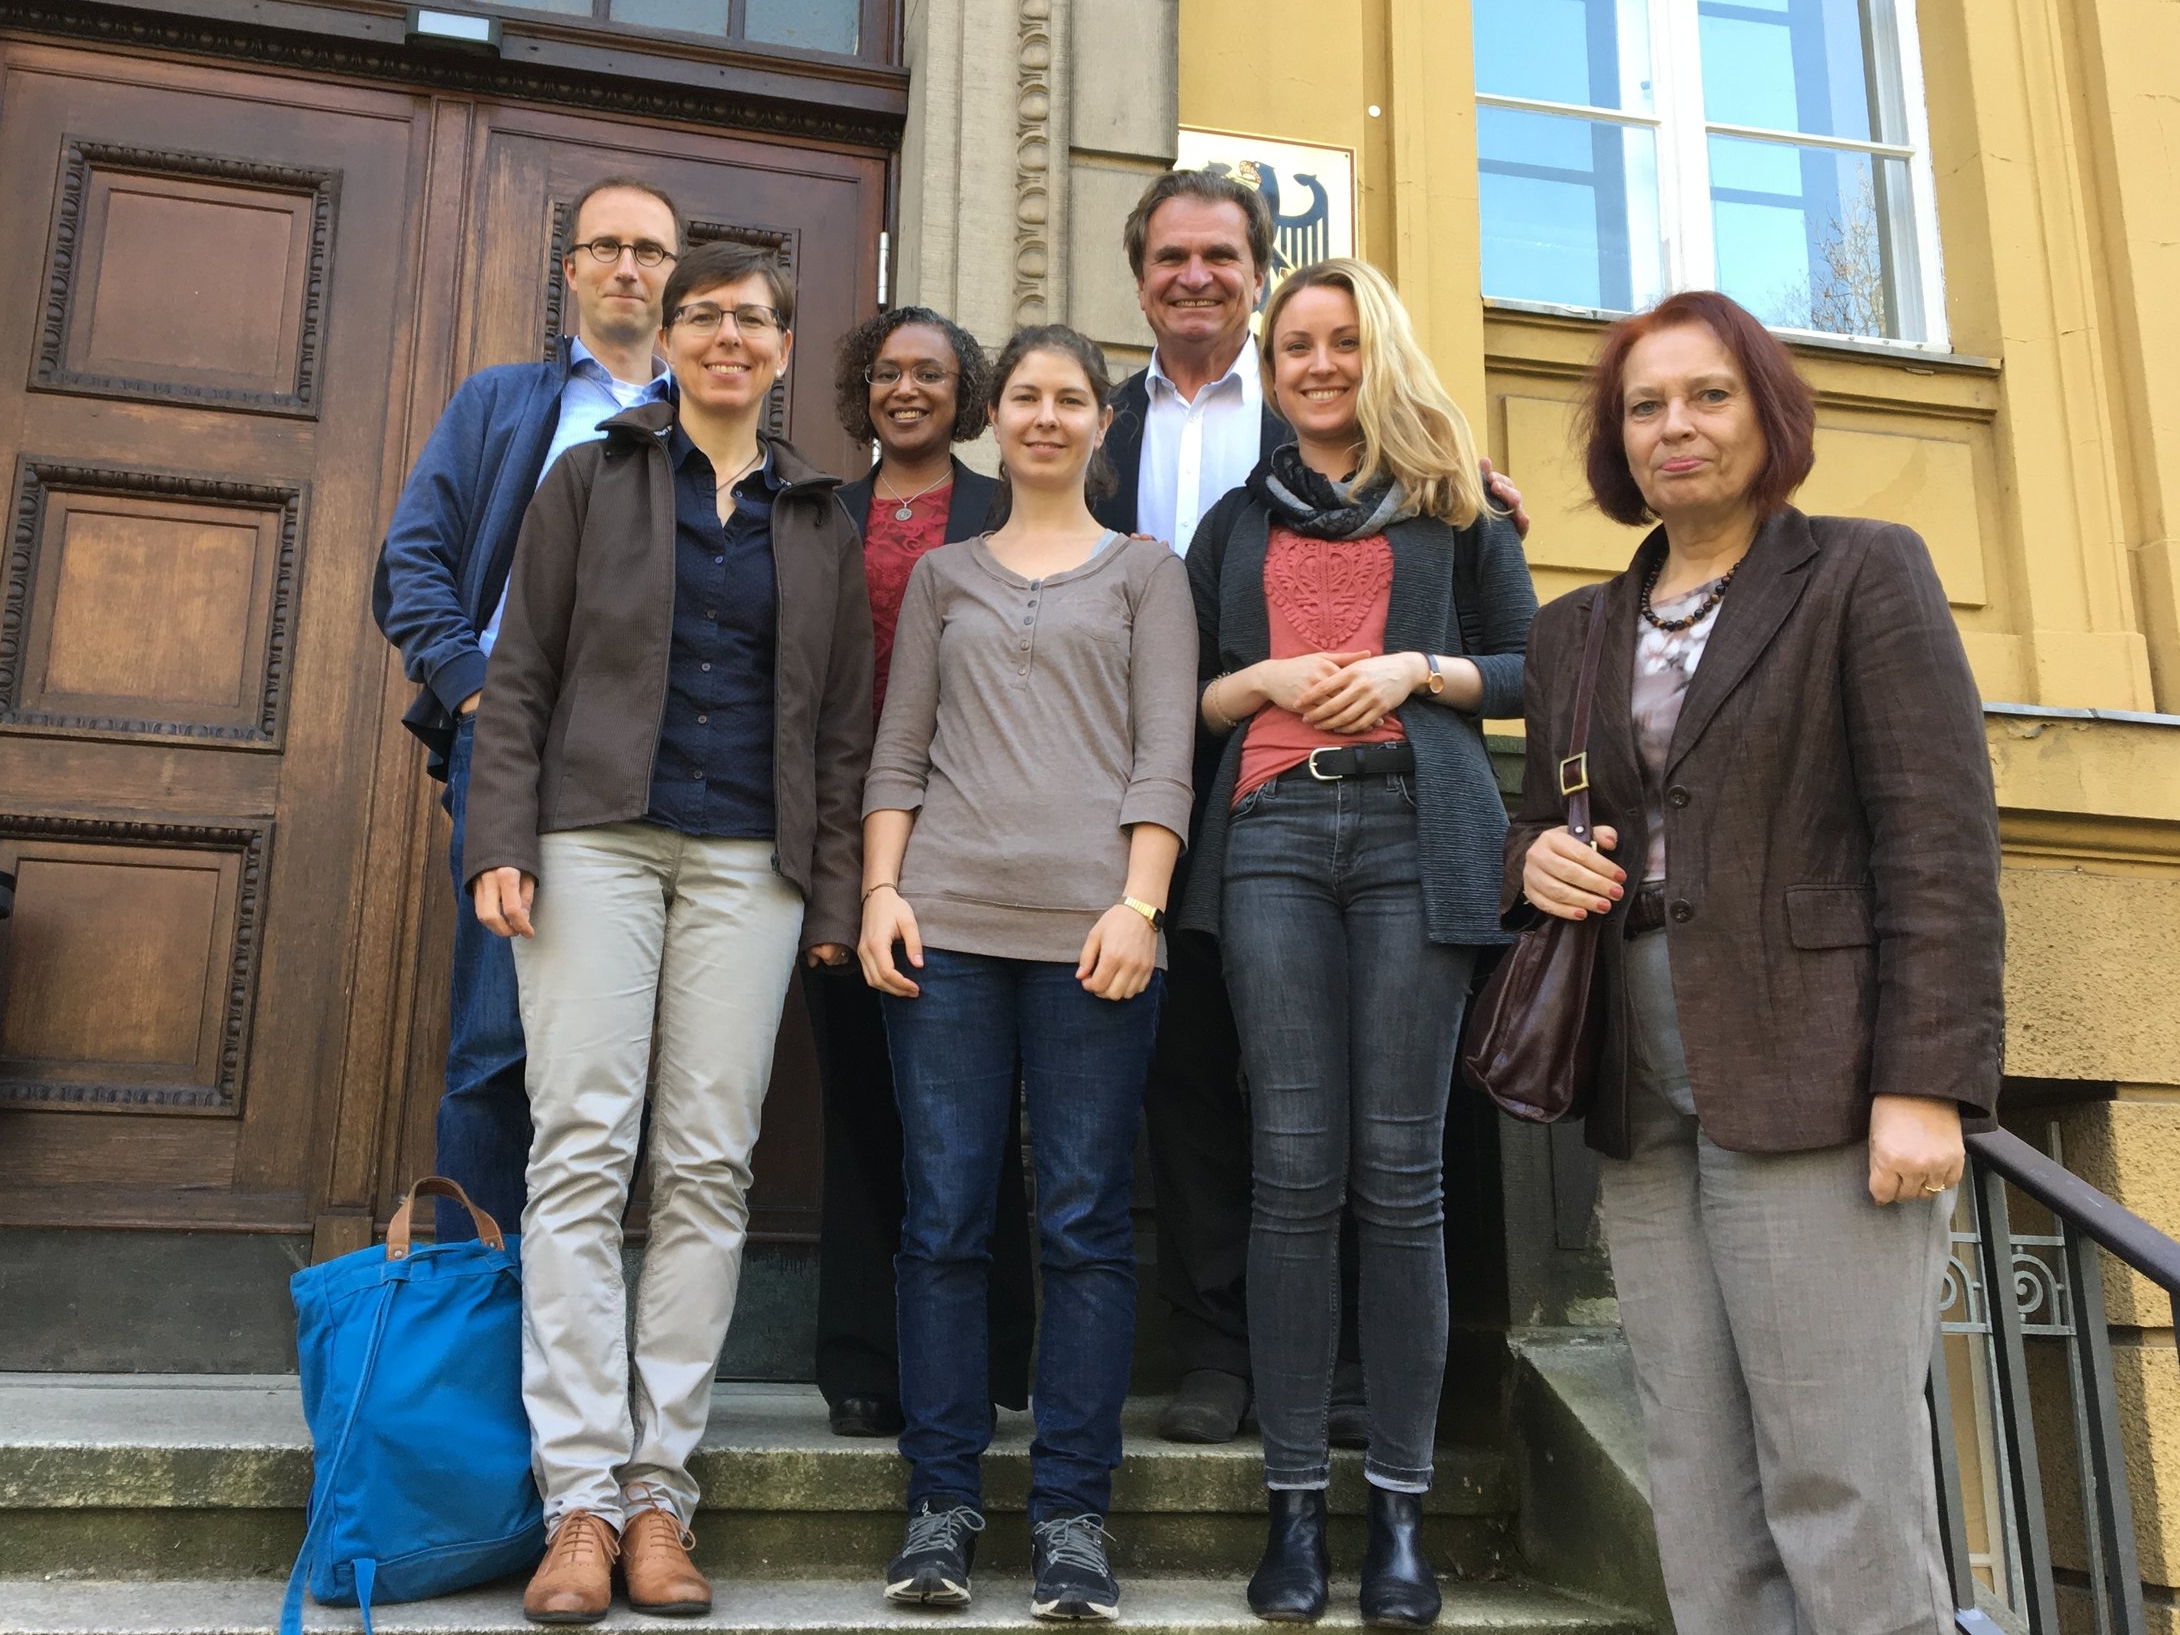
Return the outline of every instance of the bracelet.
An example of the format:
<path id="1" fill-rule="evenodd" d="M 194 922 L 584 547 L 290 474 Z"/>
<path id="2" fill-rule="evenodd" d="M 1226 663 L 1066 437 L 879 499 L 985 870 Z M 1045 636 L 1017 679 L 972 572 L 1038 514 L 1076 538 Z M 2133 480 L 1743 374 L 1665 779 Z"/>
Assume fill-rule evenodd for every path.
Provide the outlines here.
<path id="1" fill-rule="evenodd" d="M 1217 693 L 1223 683 L 1233 672 L 1220 672 L 1205 689 L 1202 703 L 1217 720 L 1217 730 L 1223 733 L 1230 733 L 1238 727 L 1238 721 L 1226 713 L 1218 701 Z"/>
<path id="2" fill-rule="evenodd" d="M 897 881 L 881 881 L 865 889 L 862 894 L 861 901 L 866 904 L 870 896 L 883 889 L 891 889 L 898 892 Z"/>

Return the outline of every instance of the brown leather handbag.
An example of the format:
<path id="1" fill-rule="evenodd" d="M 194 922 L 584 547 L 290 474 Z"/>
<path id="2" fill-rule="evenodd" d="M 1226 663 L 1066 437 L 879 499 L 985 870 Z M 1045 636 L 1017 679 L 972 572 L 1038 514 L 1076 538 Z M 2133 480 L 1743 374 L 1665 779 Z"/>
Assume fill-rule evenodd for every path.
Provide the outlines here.
<path id="1" fill-rule="evenodd" d="M 1479 994 L 1461 1066 L 1466 1080 L 1514 1118 L 1543 1124 L 1586 1115 L 1590 1104 L 1602 1042 L 1604 1013 L 1597 992 L 1597 950 L 1605 916 L 1593 915 L 1575 922 L 1550 916 L 1518 936 Z M 1567 825 L 1574 838 L 1593 844 L 1586 745 L 1606 621 L 1601 590 L 1591 603 L 1590 622 L 1576 690 L 1568 750 L 1557 766 Z"/>

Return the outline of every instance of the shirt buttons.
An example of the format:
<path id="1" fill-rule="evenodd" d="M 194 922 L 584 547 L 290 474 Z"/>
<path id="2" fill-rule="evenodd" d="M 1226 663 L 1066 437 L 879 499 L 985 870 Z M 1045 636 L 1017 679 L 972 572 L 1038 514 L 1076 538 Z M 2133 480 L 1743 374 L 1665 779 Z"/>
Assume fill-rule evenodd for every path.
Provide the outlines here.
<path id="1" fill-rule="evenodd" d="M 1029 651 L 1031 645 L 1029 641 L 1025 640 L 1020 643 L 1020 649 L 1025 652 Z"/>
<path id="2" fill-rule="evenodd" d="M 700 769 L 693 774 L 695 781 L 703 781 L 706 775 L 704 771 Z"/>
<path id="3" fill-rule="evenodd" d="M 717 613 L 716 609 L 708 609 L 705 610 L 705 617 L 709 620 L 717 620 Z"/>
<path id="4" fill-rule="evenodd" d="M 1685 923 L 1693 919 L 1695 912 L 1693 905 L 1684 899 L 1676 899 L 1670 904 L 1669 912 L 1672 919 L 1678 923 Z"/>
<path id="5" fill-rule="evenodd" d="M 709 661 L 701 662 L 699 667 L 701 672 L 707 673 L 713 668 Z"/>
<path id="6" fill-rule="evenodd" d="M 1022 667 L 1018 669 L 1018 676 L 1026 677 L 1027 673 L 1027 667 Z"/>
<path id="7" fill-rule="evenodd" d="M 1689 791 L 1685 787 L 1676 785 L 1667 790 L 1667 800 L 1674 808 L 1684 808 L 1689 805 L 1691 798 Z"/>
<path id="8" fill-rule="evenodd" d="M 714 561 L 715 565 L 723 565 L 724 561 L 724 555 L 714 556 Z"/>
<path id="9" fill-rule="evenodd" d="M 708 714 L 699 714 L 696 718 L 697 725 L 708 725 Z"/>
<path id="10" fill-rule="evenodd" d="M 1033 624 L 1033 617 L 1029 616 L 1025 616 L 1022 622 L 1024 626 L 1029 626 Z"/>

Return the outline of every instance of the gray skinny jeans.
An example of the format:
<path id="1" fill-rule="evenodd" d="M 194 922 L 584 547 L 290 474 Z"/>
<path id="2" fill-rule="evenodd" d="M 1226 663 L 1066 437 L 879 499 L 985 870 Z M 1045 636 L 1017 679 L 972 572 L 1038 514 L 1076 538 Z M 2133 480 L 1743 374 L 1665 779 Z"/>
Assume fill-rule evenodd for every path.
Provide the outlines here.
<path id="1" fill-rule="evenodd" d="M 1252 792 L 1235 812 L 1227 843 L 1221 943 L 1252 1103 L 1254 1195 L 1248 1271 L 1250 1351 L 1270 1488 L 1323 1488 L 1329 1481 L 1328 1413 L 1340 1324 L 1339 1238 L 1342 1207 L 1351 1193 L 1359 1243 L 1360 1335 L 1369 1408 L 1368 1480 L 1396 1492 L 1427 1491 L 1447 1343 L 1448 1301 L 1443 1239 L 1442 1140 L 1458 1030 L 1474 950 L 1431 943 L 1425 935 L 1411 779 L 1400 774 L 1321 783 L 1294 774 Z"/>

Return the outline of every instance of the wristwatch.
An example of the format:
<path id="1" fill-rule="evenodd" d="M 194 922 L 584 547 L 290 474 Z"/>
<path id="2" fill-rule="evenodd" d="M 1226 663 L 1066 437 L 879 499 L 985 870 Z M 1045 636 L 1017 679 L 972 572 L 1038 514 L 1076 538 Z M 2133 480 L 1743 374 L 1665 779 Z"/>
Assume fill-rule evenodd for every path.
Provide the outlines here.
<path id="1" fill-rule="evenodd" d="M 1164 911 L 1140 899 L 1130 896 L 1124 896 L 1121 901 L 1122 905 L 1145 918 L 1155 931 L 1161 931 L 1165 928 L 1166 916 Z"/>
<path id="2" fill-rule="evenodd" d="M 1428 670 L 1427 689 L 1434 696 L 1442 694 L 1445 684 L 1445 678 L 1435 653 L 1425 652 L 1425 657 Z"/>

